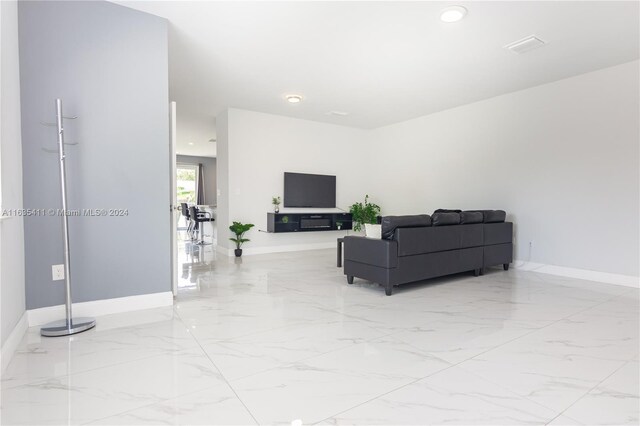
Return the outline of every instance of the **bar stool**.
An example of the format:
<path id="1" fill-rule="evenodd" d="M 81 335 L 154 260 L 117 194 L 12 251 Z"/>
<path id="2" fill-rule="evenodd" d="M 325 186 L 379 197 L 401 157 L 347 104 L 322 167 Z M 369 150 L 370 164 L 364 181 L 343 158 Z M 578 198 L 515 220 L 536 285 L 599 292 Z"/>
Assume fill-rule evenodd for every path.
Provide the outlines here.
<path id="1" fill-rule="evenodd" d="M 185 218 L 187 222 L 187 229 L 186 231 L 188 236 L 190 240 L 193 240 L 193 231 L 194 223 L 191 219 L 191 217 L 187 203 L 181 203 L 181 212 L 182 214 Z"/>
<path id="2" fill-rule="evenodd" d="M 208 245 L 212 244 L 204 241 L 204 231 L 203 226 L 199 225 L 201 224 L 215 221 L 215 219 L 211 217 L 211 214 L 205 211 L 198 210 L 195 206 L 189 207 L 189 211 L 191 219 L 195 222 L 195 226 L 198 231 L 200 236 L 200 240 L 195 244 L 200 245 Z"/>

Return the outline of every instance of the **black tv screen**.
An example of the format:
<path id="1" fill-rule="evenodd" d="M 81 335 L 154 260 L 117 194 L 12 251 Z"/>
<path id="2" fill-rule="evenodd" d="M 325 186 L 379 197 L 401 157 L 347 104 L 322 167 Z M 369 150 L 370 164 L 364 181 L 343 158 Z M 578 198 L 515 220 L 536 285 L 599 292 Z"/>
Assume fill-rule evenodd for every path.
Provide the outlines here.
<path id="1" fill-rule="evenodd" d="M 336 205 L 336 176 L 295 173 L 284 172 L 284 207 L 311 207 L 334 208 Z"/>

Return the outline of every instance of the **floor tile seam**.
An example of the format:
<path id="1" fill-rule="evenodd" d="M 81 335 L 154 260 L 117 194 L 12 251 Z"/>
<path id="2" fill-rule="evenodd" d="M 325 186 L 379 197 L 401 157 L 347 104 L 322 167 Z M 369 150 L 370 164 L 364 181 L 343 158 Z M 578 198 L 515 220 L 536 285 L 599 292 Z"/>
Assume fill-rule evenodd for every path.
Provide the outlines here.
<path id="1" fill-rule="evenodd" d="M 469 370 L 463 366 L 460 366 L 460 364 L 469 360 L 473 358 L 468 359 L 455 365 L 467 373 L 476 377 L 480 379 L 485 382 L 490 383 L 495 386 L 510 394 L 511 394 L 520 399 L 536 405 L 541 408 L 543 408 L 553 413 L 554 413 L 554 417 L 548 420 L 545 424 L 550 422 L 562 413 L 556 408 L 552 408 L 537 401 L 531 399 L 527 395 L 522 395 L 515 390 L 510 387 L 479 374 L 473 371 Z"/>
<path id="2" fill-rule="evenodd" d="M 565 415 L 559 414 L 558 415 L 546 423 L 545 422 L 545 426 L 549 425 L 555 420 L 561 416 L 566 418 L 574 422 L 579 425 L 584 425 L 583 423 L 576 420 L 572 418 Z"/>
<path id="3" fill-rule="evenodd" d="M 551 326 L 572 316 L 593 308 L 601 304 L 607 303 L 610 299 L 601 302 L 594 306 L 585 308 L 580 311 L 571 314 L 550 323 L 538 329 L 532 331 L 503 343 L 495 347 L 482 352 L 466 359 L 455 364 L 457 366 L 462 363 L 473 359 L 503 346 L 530 335 L 543 329 Z M 531 399 L 527 396 L 522 396 L 512 389 L 483 376 L 469 370 L 463 367 L 459 367 L 477 377 L 479 377 L 488 382 L 517 395 L 520 397 L 547 409 L 554 412 L 558 412 L 558 409 L 552 408 Z M 558 414 L 559 416 L 570 407 L 567 407 Z M 626 361 L 619 361 L 625 363 L 631 362 L 631 360 Z M 621 365 L 616 371 L 622 367 Z M 571 405 L 575 404 L 576 400 Z M 582 398 L 583 394 L 578 400 Z"/>
<path id="4" fill-rule="evenodd" d="M 298 359 L 297 360 L 284 362 L 277 366 L 267 368 L 244 376 L 236 377 L 229 380 L 233 381 L 237 381 L 245 379 L 263 373 L 299 363 L 303 362 L 338 351 L 344 350 L 351 347 L 363 344 L 368 343 L 372 340 L 380 339 L 389 336 L 388 334 L 386 335 L 376 336 L 357 343 L 351 343 L 347 345 L 337 348 Z M 425 351 L 421 350 L 419 351 L 425 354 Z M 451 364 L 443 360 L 442 361 L 446 363 Z"/>
<path id="5" fill-rule="evenodd" d="M 291 324 L 284 325 L 266 329 L 259 331 L 253 331 L 246 334 L 242 334 L 231 338 L 227 338 L 215 341 L 211 341 L 210 343 L 219 343 L 233 341 L 231 340 L 252 336 L 258 334 L 266 333 L 288 327 L 302 325 L 308 323 L 308 321 L 298 321 Z M 200 339 L 191 333 L 190 333 L 199 344 L 205 344 L 208 342 L 201 342 Z M 190 328 L 185 324 L 188 330 Z M 207 325 L 202 325 L 203 327 Z"/>
<path id="6" fill-rule="evenodd" d="M 83 374 L 117 366 L 123 365 L 150 359 L 166 356 L 166 354 L 156 354 L 154 355 L 146 356 L 139 358 L 119 362 L 89 369 L 66 374 L 64 374 L 49 376 L 31 381 L 20 384 L 2 388 L 1 391 L 5 391 L 25 386 L 28 386 L 54 379 L 62 379 L 68 377 L 74 377 Z M 174 355 L 182 355 L 198 348 L 194 347 L 189 349 L 182 349 L 176 352 Z"/>
<path id="7" fill-rule="evenodd" d="M 415 378 L 410 382 L 400 386 L 394 388 L 388 391 L 384 392 L 369 399 L 337 413 L 329 416 L 324 419 L 312 424 L 316 425 L 347 412 L 392 393 L 406 387 L 414 384 L 424 379 L 429 377 L 443 372 L 455 366 L 456 365 L 450 365 L 423 377 Z"/>
<path id="8" fill-rule="evenodd" d="M 634 362 L 633 360 L 624 361 L 621 365 L 607 376 L 601 380 L 599 382 L 589 389 L 563 410 L 558 416 L 563 415 L 574 420 L 569 416 L 564 415 L 565 412 L 580 401 L 586 396 L 590 394 L 593 390 L 597 388 L 604 382 L 615 374 L 623 368 L 628 365 L 632 362 Z M 583 422 L 578 422 L 581 423 Z"/>
<path id="9" fill-rule="evenodd" d="M 245 403 L 240 397 L 235 389 L 220 369 L 209 355 L 195 336 L 192 336 L 205 356 L 213 366 L 218 372 L 231 391 L 232 391 L 238 400 L 243 406 L 248 413 L 254 421 L 256 425 L 260 424 L 254 415 Z M 183 319 L 178 315 L 181 321 Z M 186 324 L 182 323 L 186 326 Z"/>
<path id="10" fill-rule="evenodd" d="M 83 425 L 90 425 L 97 422 L 113 417 L 118 416 L 141 409 L 150 407 L 159 404 L 165 403 L 172 400 L 185 397 L 191 395 L 206 391 L 212 389 L 216 388 L 216 386 L 210 386 L 205 388 L 204 388 L 182 394 L 173 396 L 168 398 L 162 398 L 157 401 L 146 404 L 136 407 L 128 409 L 96 419 L 86 422 L 80 424 Z"/>
<path id="11" fill-rule="evenodd" d="M 289 327 L 296 326 L 304 325 L 310 323 L 316 323 L 316 320 L 307 320 L 299 319 L 289 324 L 284 325 L 266 329 L 258 331 L 253 331 L 246 334 L 239 335 L 232 338 L 224 339 L 219 341 L 227 341 L 235 339 L 254 335 Z M 345 313 L 335 309 L 330 308 L 323 306 L 326 310 L 333 314 L 338 314 L 343 317 L 347 317 L 355 320 L 364 322 L 364 319 L 360 317 L 354 317 L 345 315 Z M 184 319 L 180 316 L 179 312 L 176 312 L 187 329 L 190 329 L 188 325 L 186 324 Z M 375 328 L 370 326 L 365 323 L 365 325 L 375 329 Z M 206 324 L 202 325 L 206 327 Z M 216 341 L 211 343 L 217 343 Z"/>
<path id="12" fill-rule="evenodd" d="M 131 329 L 140 330 L 144 330 L 163 323 L 167 323 L 175 320 L 175 317 L 170 318 L 143 324 L 129 325 L 103 330 L 96 329 L 94 334 L 86 335 L 81 339 L 75 340 L 71 342 L 67 341 L 66 343 L 61 340 L 52 344 L 52 349 L 58 349 L 66 346 L 70 343 L 82 343 L 91 341 L 95 341 L 96 338 L 108 337 L 117 333 L 125 333 L 131 331 Z M 39 342 L 25 342 L 26 345 L 43 345 L 43 339 Z M 27 336 L 31 329 L 37 329 L 41 326 L 33 326 L 28 328 L 27 333 L 24 335 Z M 18 347 L 16 353 L 24 352 L 24 347 Z M 46 339 L 56 339 L 56 337 L 46 337 Z M 98 316 L 96 320 L 100 321 L 100 316 Z M 118 314 L 109 314 L 112 315 L 120 315 Z"/>
<path id="13" fill-rule="evenodd" d="M 560 319 L 559 321 L 566 319 L 567 319 L 572 316 L 577 315 L 596 308 L 601 305 L 611 302 L 620 297 L 622 295 L 614 295 L 594 305 L 585 308 L 580 310 L 579 311 L 567 316 Z"/>
<path id="14" fill-rule="evenodd" d="M 514 390 L 499 383 L 497 383 L 487 378 L 460 366 L 463 363 L 493 350 L 503 345 L 525 336 L 517 337 L 497 346 L 460 361 L 454 363 L 444 360 L 443 361 L 452 365 L 447 368 L 453 367 L 457 367 L 481 380 L 481 381 L 489 383 L 518 398 L 535 404 L 541 407 L 549 410 L 555 413 L 557 410 L 548 407 L 519 394 Z M 433 352 L 426 352 L 429 355 L 439 359 Z M 527 335 L 532 333 L 538 330 L 533 330 L 525 334 Z M 428 375 L 419 379 L 421 380 L 430 376 Z M 409 345 L 414 346 L 409 343 Z M 422 352 L 425 352 L 423 349 Z"/>
<path id="15" fill-rule="evenodd" d="M 436 356 L 431 352 L 427 352 L 408 343 L 407 344 L 420 351 L 451 365 L 444 368 L 419 378 L 418 378 L 410 383 L 403 385 L 386 392 L 338 413 L 330 416 L 313 424 L 318 424 L 372 401 L 403 388 L 440 373 L 454 367 L 462 368 L 466 372 L 472 374 L 481 381 L 490 383 L 496 386 L 512 395 L 516 398 L 533 403 L 552 412 L 556 412 L 557 411 L 529 399 L 518 394 L 512 390 L 491 381 L 482 376 L 480 376 L 461 367 L 459 365 L 473 357 L 454 363 L 442 359 Z M 494 349 L 493 348 L 476 355 L 476 356 L 481 355 Z"/>

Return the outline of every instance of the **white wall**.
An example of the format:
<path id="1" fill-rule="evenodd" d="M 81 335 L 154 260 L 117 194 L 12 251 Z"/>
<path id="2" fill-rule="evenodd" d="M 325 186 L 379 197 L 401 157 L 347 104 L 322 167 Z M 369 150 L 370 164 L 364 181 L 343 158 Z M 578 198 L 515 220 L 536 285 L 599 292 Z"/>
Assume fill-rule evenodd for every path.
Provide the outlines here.
<path id="1" fill-rule="evenodd" d="M 267 212 L 272 211 L 271 196 L 283 196 L 283 176 L 285 171 L 333 175 L 337 176 L 337 206 L 344 209 L 373 189 L 365 184 L 363 171 L 368 165 L 363 162 L 366 130 L 352 128 L 236 109 L 231 109 L 216 119 L 218 126 L 218 186 L 221 192 L 218 202 L 218 244 L 228 249 L 233 248 L 233 243 L 228 240 L 228 224 L 233 221 L 249 222 L 257 225 L 248 236 L 252 241 L 244 247 L 248 253 L 334 246 L 337 236 L 345 235 L 345 231 L 275 234 L 269 234 L 258 231 L 267 229 Z M 228 183 L 222 179 L 228 168 Z M 292 211 L 285 209 L 281 207 L 281 212 Z M 228 215 L 224 210 L 228 206 Z"/>
<path id="2" fill-rule="evenodd" d="M 0 84 L 0 128 L 0 153 L 1 199 L 2 209 L 18 209 L 22 207 L 22 169 L 21 146 L 20 93 L 18 45 L 17 1 L 1 1 L 0 6 L 1 49 Z M 24 262 L 23 221 L 21 217 L 14 217 L 0 221 L 0 284 L 1 316 L 0 339 L 3 347 L 25 311 L 25 273 Z M 3 355 L 9 355 L 3 350 Z"/>
<path id="3" fill-rule="evenodd" d="M 435 208 L 504 209 L 515 224 L 515 258 L 524 261 L 638 277 L 639 239 L 639 62 L 635 61 L 373 130 L 361 130 L 265 114 L 233 109 L 218 117 L 219 173 L 219 244 L 231 249 L 225 229 L 232 220 L 255 223 L 259 229 L 266 229 L 266 212 L 271 210 L 270 196 L 282 194 L 284 170 L 338 175 L 338 206 L 344 209 L 367 193 L 382 206 L 383 214 L 431 213 Z M 247 253 L 334 245 L 337 232 L 294 234 L 265 234 L 253 230 Z"/>
<path id="4" fill-rule="evenodd" d="M 375 130 L 371 133 L 371 148 L 380 161 L 369 177 L 376 182 L 376 192 L 387 214 L 430 213 L 436 208 L 485 209 L 505 209 L 516 226 L 516 258 L 525 261 L 634 276 L 638 276 L 639 194 L 639 63 L 635 61 L 468 105 Z"/>
<path id="5" fill-rule="evenodd" d="M 228 227 L 230 223 L 229 218 L 229 144 L 228 132 L 229 111 L 224 110 L 216 119 L 217 125 L 217 175 L 216 179 L 217 185 L 217 207 L 216 211 L 217 241 L 217 249 L 228 255 L 228 240 L 229 236 Z"/>

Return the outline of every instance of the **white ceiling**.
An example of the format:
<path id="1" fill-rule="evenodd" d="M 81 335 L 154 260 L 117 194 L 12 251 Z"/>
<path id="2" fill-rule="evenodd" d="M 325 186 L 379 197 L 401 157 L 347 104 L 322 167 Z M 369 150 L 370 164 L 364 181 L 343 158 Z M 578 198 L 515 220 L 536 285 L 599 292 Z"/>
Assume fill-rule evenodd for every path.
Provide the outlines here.
<path id="1" fill-rule="evenodd" d="M 164 17 L 170 21 L 170 91 L 172 100 L 178 101 L 179 152 L 194 155 L 215 155 L 215 145 L 207 141 L 215 136 L 215 116 L 227 107 L 234 107 L 363 128 L 375 128 L 468 103 L 637 59 L 639 55 L 639 3 L 606 1 L 568 2 L 354 2 L 231 2 L 117 1 L 123 5 Z M 520 55 L 508 51 L 502 46 L 532 34 L 549 43 L 542 48 Z M 465 6 L 469 12 L 463 21 L 451 25 L 440 22 L 439 11 L 452 3 Z M 305 101 L 294 105 L 283 101 L 287 93 L 301 94 Z M 328 111 L 348 111 L 348 116 L 327 116 Z"/>

